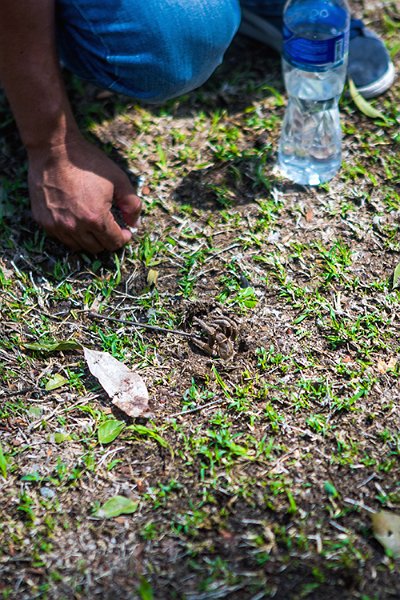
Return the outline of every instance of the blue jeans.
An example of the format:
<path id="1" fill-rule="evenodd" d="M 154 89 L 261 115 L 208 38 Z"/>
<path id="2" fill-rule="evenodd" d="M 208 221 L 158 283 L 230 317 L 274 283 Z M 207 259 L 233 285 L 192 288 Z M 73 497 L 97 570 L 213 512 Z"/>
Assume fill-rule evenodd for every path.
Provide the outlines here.
<path id="1" fill-rule="evenodd" d="M 239 0 L 57 0 L 56 6 L 57 24 L 57 38 L 61 57 L 65 65 L 75 74 L 100 86 L 149 102 L 158 102 L 185 93 L 206 81 L 222 60 L 224 53 L 240 25 L 240 11 Z M 270 0 L 243 0 L 243 4 L 262 4 Z"/>

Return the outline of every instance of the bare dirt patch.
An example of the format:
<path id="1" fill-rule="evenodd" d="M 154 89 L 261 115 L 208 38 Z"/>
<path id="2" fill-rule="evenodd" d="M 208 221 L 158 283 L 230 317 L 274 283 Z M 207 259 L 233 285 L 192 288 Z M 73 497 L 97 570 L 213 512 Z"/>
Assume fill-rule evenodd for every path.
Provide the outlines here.
<path id="1" fill-rule="evenodd" d="M 399 260 L 399 84 L 376 102 L 391 126 L 363 118 L 346 97 L 342 100 L 344 167 L 331 184 L 315 190 L 294 186 L 272 174 L 283 110 L 279 60 L 257 45 L 237 40 L 222 67 L 207 85 L 190 95 L 153 110 L 120 97 L 99 98 L 97 90 L 70 80 L 70 90 L 81 122 L 135 177 L 145 204 L 144 232 L 118 256 L 72 256 L 36 229 L 28 210 L 25 157 L 2 99 L 1 182 L 2 215 L 0 361 L 2 384 L 0 395 L 0 444 L 5 457 L 0 486 L 0 592 L 3 598 L 181 598 L 186 600 L 288 598 L 384 599 L 400 597 L 398 565 L 373 538 L 369 510 L 399 510 L 399 320 L 400 292 L 391 288 L 391 276 Z M 148 431 L 125 428 L 111 444 L 98 443 L 98 426 L 106 420 L 123 418 L 88 372 L 81 351 L 46 351 L 46 343 L 70 339 L 112 355 L 138 370 L 147 383 L 155 419 L 141 423 Z M 198 320 L 210 323 L 225 317 L 238 323 L 233 352 L 223 357 L 216 342 L 209 354 L 185 337 L 128 326 L 127 319 L 192 333 L 209 341 Z M 117 493 L 139 502 L 137 513 L 106 520 L 95 519 L 94 510 Z M 397 34 L 384 15 L 399 23 L 395 6 L 373 13 L 392 48 Z M 45 388 L 56 374 L 67 382 L 53 391 Z M 91 318 L 90 311 L 120 319 L 121 323 Z M 38 351 L 27 348 L 30 342 L 43 345 Z"/>

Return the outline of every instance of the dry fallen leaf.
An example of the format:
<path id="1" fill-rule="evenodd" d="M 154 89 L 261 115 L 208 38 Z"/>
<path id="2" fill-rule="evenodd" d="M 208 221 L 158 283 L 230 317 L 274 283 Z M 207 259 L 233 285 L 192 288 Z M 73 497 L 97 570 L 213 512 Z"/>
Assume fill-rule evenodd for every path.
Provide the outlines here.
<path id="1" fill-rule="evenodd" d="M 400 558 L 400 515 L 398 515 L 389 511 L 382 510 L 372 515 L 372 526 L 374 535 L 384 548 L 390 550 L 394 558 Z"/>
<path id="2" fill-rule="evenodd" d="M 149 286 L 157 286 L 158 277 L 159 273 L 158 271 L 153 269 L 149 269 L 147 276 L 147 282 Z"/>
<path id="3" fill-rule="evenodd" d="M 307 223 L 311 223 L 312 222 L 314 217 L 314 213 L 312 209 L 313 208 L 308 208 L 305 214 L 305 219 Z"/>
<path id="4" fill-rule="evenodd" d="M 394 369 L 397 363 L 397 359 L 396 357 L 392 357 L 387 361 L 389 362 L 385 362 L 383 359 L 379 358 L 377 362 L 377 369 L 379 373 L 384 374 L 388 371 Z"/>
<path id="5" fill-rule="evenodd" d="M 133 418 L 142 417 L 150 417 L 152 414 L 148 407 L 149 400 L 147 388 L 142 378 L 136 373 L 130 370 L 127 366 L 116 359 L 106 352 L 97 351 L 84 348 L 84 355 L 90 371 L 98 380 L 111 399 L 113 404 L 127 415 Z"/>

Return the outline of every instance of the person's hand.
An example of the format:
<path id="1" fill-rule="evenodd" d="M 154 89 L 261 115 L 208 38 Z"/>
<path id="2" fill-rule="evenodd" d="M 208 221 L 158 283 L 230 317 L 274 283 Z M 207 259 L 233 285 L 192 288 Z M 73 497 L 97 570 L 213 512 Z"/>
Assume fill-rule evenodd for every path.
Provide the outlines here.
<path id="1" fill-rule="evenodd" d="M 111 212 L 111 207 L 114 202 L 121 212 L 126 224 L 133 227 L 138 225 L 141 204 L 132 187 L 126 174 L 99 149 L 82 138 L 78 138 L 65 145 L 48 148 L 32 149 L 28 151 L 29 165 L 29 190 L 33 217 L 48 233 L 73 250 L 78 251 L 85 251 L 95 254 L 104 250 L 113 251 L 121 247 L 131 239 L 131 231 L 119 227 Z"/>

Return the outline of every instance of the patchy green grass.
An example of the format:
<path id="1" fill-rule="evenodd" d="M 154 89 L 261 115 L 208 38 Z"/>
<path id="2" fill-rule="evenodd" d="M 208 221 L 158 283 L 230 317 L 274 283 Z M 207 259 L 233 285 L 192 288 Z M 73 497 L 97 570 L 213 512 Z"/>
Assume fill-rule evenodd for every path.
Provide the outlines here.
<path id="1" fill-rule="evenodd" d="M 358 112 L 348 96 L 342 99 L 344 161 L 342 170 L 330 184 L 313 189 L 294 186 L 273 174 L 284 99 L 278 59 L 261 47 L 239 40 L 227 55 L 226 62 L 206 86 L 154 110 L 116 96 L 100 99 L 97 90 L 71 79 L 69 86 L 80 123 L 114 158 L 136 175 L 144 203 L 144 230 L 132 244 L 113 256 L 70 255 L 37 229 L 29 217 L 24 156 L 5 102 L 1 100 L 1 161 L 0 352 L 0 598 L 117 598 L 210 600 L 215 598 L 250 599 L 353 598 L 369 600 L 400 597 L 398 566 L 373 539 L 368 509 L 400 510 L 399 331 L 400 291 L 392 288 L 391 276 L 399 261 L 399 85 L 372 103 L 387 117 L 385 122 L 369 120 Z M 67 340 L 105 351 L 139 370 L 148 385 L 154 418 L 146 423 L 125 421 L 120 413 L 113 414 L 107 396 L 88 372 L 80 350 L 44 349 Z M 235 355 L 228 360 L 208 355 L 172 330 L 200 333 L 195 317 L 209 323 L 222 315 L 236 322 Z M 399 15 L 393 6 L 379 15 L 393 58 L 397 60 Z M 98 519 L 98 510 L 115 495 L 129 499 L 131 513 L 108 519 Z M 128 325 L 130 319 L 168 329 L 162 334 Z M 121 319 L 120 323 L 90 317 L 90 311 Z"/>

